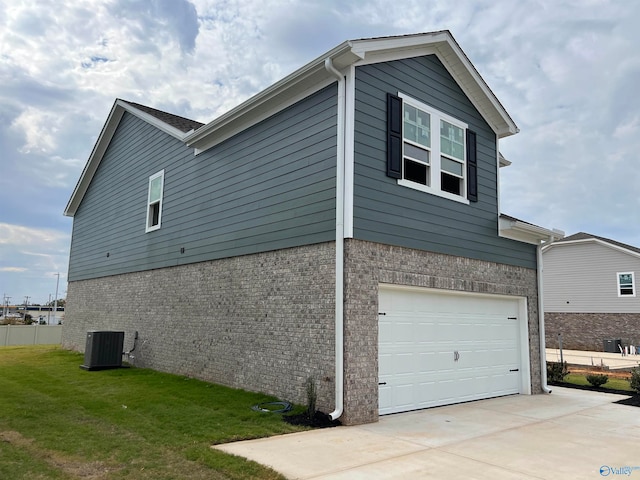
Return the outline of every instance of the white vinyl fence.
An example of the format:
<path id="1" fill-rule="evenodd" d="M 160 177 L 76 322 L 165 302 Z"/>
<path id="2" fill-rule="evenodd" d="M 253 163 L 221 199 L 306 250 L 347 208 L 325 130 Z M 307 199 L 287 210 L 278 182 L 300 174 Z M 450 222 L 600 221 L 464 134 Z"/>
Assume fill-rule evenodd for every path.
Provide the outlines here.
<path id="1" fill-rule="evenodd" d="M 29 345 L 40 344 L 60 344 L 62 335 L 62 325 L 0 325 L 0 347 L 5 346 Z"/>

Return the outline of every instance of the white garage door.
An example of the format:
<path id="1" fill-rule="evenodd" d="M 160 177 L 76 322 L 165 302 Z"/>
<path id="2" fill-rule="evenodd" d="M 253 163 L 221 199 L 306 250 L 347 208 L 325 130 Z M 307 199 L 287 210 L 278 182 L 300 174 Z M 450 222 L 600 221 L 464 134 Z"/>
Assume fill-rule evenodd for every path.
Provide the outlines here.
<path id="1" fill-rule="evenodd" d="M 436 290 L 395 287 L 381 285 L 379 295 L 379 414 L 387 414 L 517 393 L 521 392 L 523 376 L 519 312 L 520 302 L 517 298 L 487 295 L 481 296 L 450 293 Z"/>

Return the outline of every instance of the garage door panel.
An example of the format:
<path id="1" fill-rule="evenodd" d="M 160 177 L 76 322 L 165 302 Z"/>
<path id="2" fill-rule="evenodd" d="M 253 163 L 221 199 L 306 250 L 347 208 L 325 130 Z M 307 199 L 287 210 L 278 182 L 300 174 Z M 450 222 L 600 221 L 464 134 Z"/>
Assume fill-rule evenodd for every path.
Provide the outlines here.
<path id="1" fill-rule="evenodd" d="M 487 296 L 450 295 L 430 290 L 381 288 L 379 300 L 380 315 L 379 346 L 379 363 L 380 381 L 388 384 L 380 387 L 380 414 L 391 413 L 519 392 L 520 378 L 519 310 L 518 299 Z"/>

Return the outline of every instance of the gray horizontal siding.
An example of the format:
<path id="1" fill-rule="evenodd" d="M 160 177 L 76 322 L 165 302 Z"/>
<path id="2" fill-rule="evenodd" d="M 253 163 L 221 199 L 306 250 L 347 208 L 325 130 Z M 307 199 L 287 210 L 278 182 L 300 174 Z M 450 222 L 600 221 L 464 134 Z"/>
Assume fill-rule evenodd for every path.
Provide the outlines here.
<path id="1" fill-rule="evenodd" d="M 640 279 L 640 259 L 596 243 L 582 243 L 570 245 L 557 244 L 543 253 L 544 274 L 544 308 L 546 312 L 571 313 L 640 313 L 640 290 L 638 286 Z M 618 288 L 617 272 L 635 272 L 636 297 L 618 297 Z"/>
<path id="2" fill-rule="evenodd" d="M 359 239 L 519 266 L 535 268 L 535 247 L 498 236 L 496 136 L 438 59 L 434 55 L 357 67 L 356 76 L 354 220 L 354 237 Z M 477 135 L 478 177 L 479 202 L 467 205 L 398 185 L 396 180 L 386 176 L 386 93 L 396 94 L 400 91 L 466 123 Z"/>
<path id="3" fill-rule="evenodd" d="M 336 88 L 334 84 L 198 156 L 182 143 L 134 116 L 125 114 L 74 218 L 69 277 L 72 281 L 254 253 L 333 240 L 335 236 Z M 158 231 L 145 233 L 148 176 L 165 169 L 162 226 Z"/>

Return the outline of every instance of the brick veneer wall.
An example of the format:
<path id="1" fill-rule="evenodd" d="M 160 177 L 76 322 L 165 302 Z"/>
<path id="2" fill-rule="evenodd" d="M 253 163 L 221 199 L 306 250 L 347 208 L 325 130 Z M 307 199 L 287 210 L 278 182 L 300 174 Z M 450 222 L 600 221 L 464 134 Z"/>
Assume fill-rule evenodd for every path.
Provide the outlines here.
<path id="1" fill-rule="evenodd" d="M 334 381 L 335 247 L 332 242 L 149 271 L 71 282 L 68 287 L 66 316 L 62 343 L 64 348 L 85 351 L 87 330 L 125 330 L 125 351 L 133 346 L 134 331 L 140 332 L 134 360 L 135 366 L 146 367 L 273 395 L 283 400 L 306 404 L 305 380 L 310 376 L 316 379 L 318 388 L 318 409 L 331 412 L 334 407 Z"/>
<path id="2" fill-rule="evenodd" d="M 318 408 L 328 413 L 334 409 L 334 344 L 335 246 L 333 242 L 226 259 L 68 283 L 63 348 L 84 351 L 87 330 L 125 330 L 125 350 L 132 348 L 134 332 L 139 332 L 134 365 L 198 378 L 230 386 L 268 393 L 284 400 L 306 404 L 305 381 L 310 376 L 316 379 L 319 389 Z M 530 357 L 533 393 L 540 391 L 540 369 L 535 270 L 355 240 L 346 240 L 345 246 L 345 409 L 341 421 L 347 425 L 378 421 L 378 284 L 384 283 L 528 297 Z"/>
<path id="3" fill-rule="evenodd" d="M 562 334 L 563 348 L 577 350 L 604 351 L 604 341 L 610 339 L 621 339 L 623 345 L 640 345 L 640 313 L 569 313 L 545 312 L 545 337 L 547 348 L 559 348 L 558 334 Z"/>
<path id="4" fill-rule="evenodd" d="M 342 421 L 348 424 L 368 423 L 378 421 L 378 284 L 384 283 L 481 293 L 487 293 L 527 297 L 529 324 L 530 366 L 533 393 L 541 392 L 541 386 L 538 325 L 537 279 L 535 270 L 512 266 L 356 240 L 347 240 L 345 246 L 345 410 Z"/>

